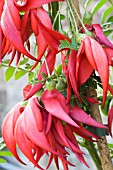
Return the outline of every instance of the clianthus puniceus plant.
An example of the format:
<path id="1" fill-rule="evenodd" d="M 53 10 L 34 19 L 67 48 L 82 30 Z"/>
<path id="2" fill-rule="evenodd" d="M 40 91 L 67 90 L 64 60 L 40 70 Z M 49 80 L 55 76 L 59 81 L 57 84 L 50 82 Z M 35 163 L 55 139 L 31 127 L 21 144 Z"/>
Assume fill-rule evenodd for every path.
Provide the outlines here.
<path id="1" fill-rule="evenodd" d="M 2 127 L 2 136 L 6 145 L 9 150 L 15 157 L 18 161 L 25 165 L 26 163 L 19 156 L 16 149 L 18 147 L 21 151 L 36 168 L 43 169 L 48 169 L 53 159 L 58 170 L 60 169 L 59 160 L 61 160 L 64 170 L 68 170 L 69 166 L 75 166 L 76 163 L 69 162 L 67 158 L 69 157 L 68 149 L 73 152 L 79 161 L 89 167 L 87 162 L 85 161 L 83 152 L 80 148 L 80 144 L 78 136 L 82 137 L 84 141 L 88 141 L 93 144 L 101 140 L 102 135 L 99 135 L 98 130 L 103 132 L 107 129 L 112 137 L 113 106 L 109 104 L 111 103 L 113 92 L 110 82 L 110 69 L 113 65 L 113 45 L 108 39 L 105 34 L 101 25 L 97 23 L 93 24 L 92 22 L 94 14 L 106 3 L 101 0 L 95 7 L 92 13 L 87 12 L 87 6 L 91 1 L 87 0 L 85 6 L 84 5 L 85 13 L 82 21 L 78 7 L 80 4 L 83 6 L 82 0 L 80 2 L 71 0 L 67 0 L 65 4 L 66 12 L 66 17 L 59 13 L 63 3 L 57 0 L 0 0 L 0 57 L 1 67 L 8 67 L 6 71 L 6 82 L 14 75 L 16 80 L 17 79 L 28 73 L 28 79 L 29 81 L 24 88 L 23 91 L 24 100 L 18 103 L 9 111 L 4 120 Z M 103 112 L 108 113 L 108 127 L 93 119 L 90 114 L 92 105 L 101 106 Z M 102 97 L 96 98 L 87 95 L 89 89 L 101 89 Z M 38 163 L 44 154 L 49 157 L 47 166 L 44 168 Z M 65 30 L 62 25 L 62 18 L 67 20 L 69 31 L 63 31 Z M 109 18 L 109 24 L 105 24 L 103 27 L 109 31 L 106 34 L 110 34 L 110 23 L 112 18 Z M 108 13 L 104 13 L 102 19 L 103 24 L 107 17 Z M 33 35 L 36 42 L 32 45 L 30 39 Z M 61 62 L 59 65 L 55 67 L 57 57 Z M 34 47 L 34 54 L 31 54 L 31 45 Z M 48 10 L 43 5 L 48 4 Z M 112 5 L 111 0 L 108 5 Z M 93 131 L 89 130 L 92 126 Z M 95 145 L 92 145 L 96 151 Z M 7 55 L 9 55 L 8 61 L 7 59 Z M 108 96 L 110 100 L 108 101 Z"/>

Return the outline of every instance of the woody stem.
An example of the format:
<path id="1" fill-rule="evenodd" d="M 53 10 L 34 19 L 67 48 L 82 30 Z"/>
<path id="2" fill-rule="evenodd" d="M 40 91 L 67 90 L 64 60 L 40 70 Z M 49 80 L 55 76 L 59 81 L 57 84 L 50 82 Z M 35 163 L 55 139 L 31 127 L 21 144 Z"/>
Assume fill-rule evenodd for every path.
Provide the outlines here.
<path id="1" fill-rule="evenodd" d="M 99 138 L 97 142 L 98 149 L 100 156 L 102 167 L 103 170 L 109 170 L 107 169 L 112 170 L 113 170 L 113 167 L 112 162 L 110 158 L 110 155 L 107 143 L 106 136 L 102 136 L 100 140 Z M 92 118 L 93 118 L 100 123 L 102 123 L 102 120 L 98 104 L 90 104 L 90 114 Z M 91 97 L 95 99 L 97 99 L 97 93 L 95 89 L 89 88 L 87 92 L 87 96 Z"/>

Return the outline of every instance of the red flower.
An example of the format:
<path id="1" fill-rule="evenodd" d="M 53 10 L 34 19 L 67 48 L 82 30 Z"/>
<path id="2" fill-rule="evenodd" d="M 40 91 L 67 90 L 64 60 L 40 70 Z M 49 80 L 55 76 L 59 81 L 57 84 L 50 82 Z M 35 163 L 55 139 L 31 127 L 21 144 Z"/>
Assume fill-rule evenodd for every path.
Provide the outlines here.
<path id="1" fill-rule="evenodd" d="M 12 51 L 12 55 L 9 64 L 10 65 L 17 53 L 17 57 L 16 64 L 19 62 L 21 53 L 33 60 L 36 61 L 32 69 L 36 66 L 41 59 L 48 46 L 55 52 L 58 53 L 58 47 L 60 43 L 60 40 L 62 40 L 66 39 L 70 41 L 67 37 L 60 33 L 56 31 L 52 30 L 52 25 L 48 13 L 40 6 L 46 3 L 48 3 L 52 1 L 56 1 L 57 0 L 53 0 L 35 1 L 37 0 L 32 1 L 32 3 L 28 0 L 20 2 L 21 1 L 12 0 L 8 0 L 5 4 L 4 10 L 3 10 L 1 18 L 0 42 L 2 42 L 1 40 L 3 39 L 1 33 L 2 30 L 6 39 L 9 43 L 8 47 L 5 51 L 0 58 L 2 59 L 6 53 L 11 53 Z M 26 49 L 24 45 L 26 42 L 29 51 L 30 49 L 29 38 L 32 33 L 34 33 L 38 47 L 38 54 L 37 58 L 33 57 Z M 24 11 L 25 13 L 21 18 L 20 15 L 21 10 L 22 12 Z M 3 5 L 1 2 L 1 6 Z"/>
<path id="2" fill-rule="evenodd" d="M 70 53 L 68 63 L 68 67 L 69 77 L 71 85 L 76 97 L 80 100 L 81 100 L 78 92 L 78 87 L 77 80 L 75 75 L 76 71 L 76 62 L 77 52 L 74 50 L 73 49 Z"/>
<path id="3" fill-rule="evenodd" d="M 93 25 L 88 26 L 90 25 L 85 25 L 87 29 L 93 33 L 94 34 L 94 38 L 101 44 L 109 47 L 113 49 L 113 45 L 107 38 L 104 34 L 102 28 L 100 24 L 91 24 Z M 82 29 L 83 34 L 85 32 L 83 28 Z"/>
<path id="4" fill-rule="evenodd" d="M 14 131 L 17 119 L 18 119 L 19 115 L 21 115 L 21 111 L 22 112 L 24 108 L 19 104 L 16 105 L 16 106 L 11 109 L 4 120 L 3 124 L 2 125 L 2 135 L 4 139 L 4 141 L 6 144 L 8 148 L 16 158 L 19 162 L 23 163 L 19 157 L 16 150 L 16 141 L 14 135 Z"/>
<path id="5" fill-rule="evenodd" d="M 93 32 L 95 37 L 98 42 L 99 40 L 99 43 L 103 44 L 113 49 L 113 45 L 107 38 L 104 34 L 101 26 L 99 25 L 101 24 L 92 24 L 93 30 L 94 28 Z"/>
<path id="6" fill-rule="evenodd" d="M 58 53 L 59 52 L 58 48 L 60 44 L 60 40 L 65 40 L 66 38 L 69 42 L 71 40 L 62 34 L 54 30 L 52 30 L 52 25 L 49 17 L 47 13 L 44 9 L 40 8 L 37 10 L 32 10 L 31 13 L 31 21 L 32 29 L 36 37 L 36 39 L 38 46 L 38 53 L 37 60 L 40 61 L 44 53 L 48 46 L 54 53 Z M 37 62 L 36 62 L 33 68 L 39 63 Z M 45 23 L 45 19 L 46 17 L 46 21 Z"/>
<path id="7" fill-rule="evenodd" d="M 94 141 L 92 137 L 97 139 L 99 137 L 87 131 L 81 124 L 82 123 L 92 126 L 100 127 L 101 128 L 106 128 L 102 124 L 98 123 L 89 116 L 81 109 L 77 105 L 73 108 L 68 104 L 66 104 L 66 99 L 61 93 L 56 90 L 49 91 L 45 90 L 41 98 L 42 104 L 43 102 L 44 107 L 41 106 L 38 101 L 37 97 L 29 99 L 27 106 L 23 107 L 21 104 L 17 104 L 7 115 L 4 121 L 2 128 L 2 134 L 5 142 L 8 148 L 19 161 L 24 164 L 20 159 L 16 151 L 16 143 L 19 148 L 26 157 L 38 168 L 44 170 L 38 163 L 41 157 L 45 154 L 49 157 L 48 163 L 45 169 L 48 169 L 53 159 L 54 159 L 57 168 L 59 169 L 58 159 L 62 160 L 63 167 L 68 170 L 68 165 L 75 166 L 68 161 L 67 162 L 67 157 L 69 154 L 66 149 L 67 148 L 71 150 L 77 157 L 77 158 L 87 166 L 88 166 L 83 157 L 83 153 L 80 148 L 76 140 L 75 133 L 90 141 Z"/>
<path id="8" fill-rule="evenodd" d="M 78 127 L 78 125 L 71 119 L 70 118 L 68 115 L 69 114 L 70 106 L 68 105 L 66 105 L 66 100 L 62 94 L 57 90 L 53 90 L 49 91 L 46 90 L 43 94 L 42 97 L 42 101 L 47 111 L 58 118 L 74 126 Z"/>
<path id="9" fill-rule="evenodd" d="M 108 87 L 109 72 L 108 63 L 108 59 L 104 50 L 100 44 L 95 40 L 88 36 L 83 39 L 80 49 L 78 51 L 77 55 L 76 72 L 76 77 L 79 84 L 80 85 L 81 85 L 88 79 L 91 74 L 93 70 L 96 70 L 98 73 L 102 82 L 103 88 L 103 99 L 102 106 L 103 108 L 106 100 L 106 98 Z"/>
<path id="10" fill-rule="evenodd" d="M 7 4 L 5 4 L 5 6 L 4 10 L 2 14 L 1 20 L 1 24 L 3 32 L 8 41 L 10 41 L 11 44 L 18 50 L 25 55 L 34 60 L 36 60 L 33 56 L 28 53 L 25 48 L 23 43 L 20 30 L 19 31 L 15 25 L 14 21 L 11 16 L 9 11 L 9 7 L 8 9 Z M 19 23 L 18 19 L 17 22 Z M 20 21 L 20 18 L 19 19 Z"/>

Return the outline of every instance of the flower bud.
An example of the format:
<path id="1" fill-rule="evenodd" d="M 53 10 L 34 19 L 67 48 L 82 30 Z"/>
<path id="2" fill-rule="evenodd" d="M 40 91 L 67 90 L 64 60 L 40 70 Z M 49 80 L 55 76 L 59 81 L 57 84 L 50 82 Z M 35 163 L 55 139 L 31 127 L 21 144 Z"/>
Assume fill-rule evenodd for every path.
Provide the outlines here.
<path id="1" fill-rule="evenodd" d="M 64 90 L 67 86 L 63 79 L 62 78 L 58 78 L 58 82 L 56 86 L 57 89 L 60 90 Z"/>
<path id="2" fill-rule="evenodd" d="M 56 82 L 55 81 L 51 79 L 52 80 L 47 80 L 45 86 L 47 90 L 51 90 L 55 89 L 56 85 Z"/>
<path id="3" fill-rule="evenodd" d="M 88 35 L 84 33 L 85 34 L 81 33 L 78 33 L 76 37 L 76 42 L 77 40 L 78 44 L 81 44 L 82 40 Z"/>

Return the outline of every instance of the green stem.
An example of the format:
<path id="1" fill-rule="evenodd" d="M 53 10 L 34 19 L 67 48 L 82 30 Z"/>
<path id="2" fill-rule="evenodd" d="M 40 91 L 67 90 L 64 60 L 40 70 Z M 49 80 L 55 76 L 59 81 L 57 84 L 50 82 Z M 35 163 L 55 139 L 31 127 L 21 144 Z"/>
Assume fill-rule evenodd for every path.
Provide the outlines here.
<path id="1" fill-rule="evenodd" d="M 4 150 L 2 149 L 6 148 L 6 144 L 2 144 L 0 147 L 0 150 Z"/>
<path id="2" fill-rule="evenodd" d="M 74 15 L 69 1 L 67 0 L 67 4 L 69 8 L 70 14 L 70 20 L 73 26 L 72 29 L 73 27 L 73 32 L 76 37 L 76 34 L 78 34 L 78 29 L 76 20 Z M 75 27 L 76 33 L 74 30 Z"/>
<path id="3" fill-rule="evenodd" d="M 111 5 L 113 5 L 113 0 L 108 0 Z"/>
<path id="4" fill-rule="evenodd" d="M 21 53 L 20 59 L 15 69 L 14 73 L 15 75 L 18 70 L 20 65 L 21 59 L 22 54 Z"/>
<path id="5" fill-rule="evenodd" d="M 56 16 L 59 10 L 59 3 L 57 2 L 53 2 L 51 3 L 52 5 L 52 18 L 54 19 Z M 55 22 L 54 25 L 54 29 L 58 31 L 59 31 L 59 17 L 57 17 Z M 54 22 L 54 21 L 53 20 L 53 22 Z"/>
<path id="6" fill-rule="evenodd" d="M 58 11 L 55 12 L 57 12 L 53 22 L 53 28 L 55 28 L 56 21 L 57 23 L 58 21 L 60 26 L 60 18 L 58 17 L 60 13 L 60 11 L 62 7 L 63 3 L 59 3 L 59 7 Z"/>
<path id="7" fill-rule="evenodd" d="M 87 11 L 87 10 L 84 5 L 82 1 L 83 0 L 79 0 L 81 5 L 85 12 Z"/>
<path id="8" fill-rule="evenodd" d="M 85 140 L 84 145 L 86 149 L 87 149 L 89 153 L 97 168 L 97 170 L 102 170 L 101 161 L 98 154 L 94 144 L 95 143 Z"/>
<path id="9" fill-rule="evenodd" d="M 48 77 L 50 77 L 50 73 L 47 61 L 45 56 L 44 55 L 44 60 L 46 67 L 48 75 Z"/>
<path id="10" fill-rule="evenodd" d="M 79 14 L 76 9 L 75 4 L 74 6 L 73 0 L 69 0 L 72 5 L 73 9 L 77 16 L 80 22 L 86 33 L 88 32 L 86 31 L 88 31 L 83 22 Z"/>

